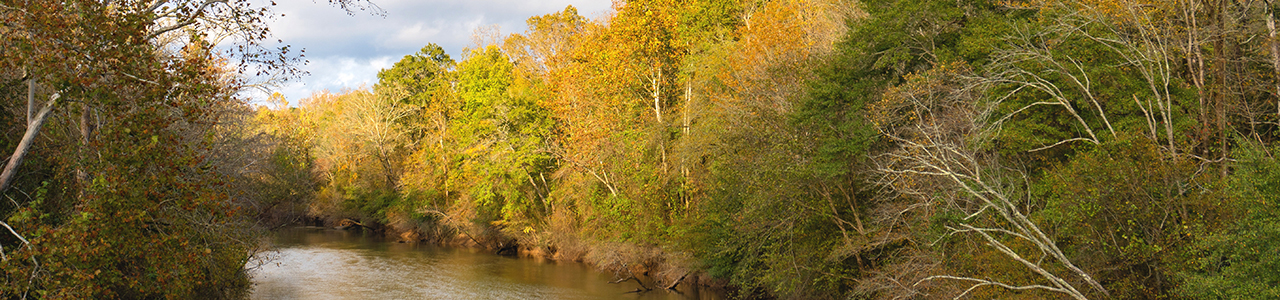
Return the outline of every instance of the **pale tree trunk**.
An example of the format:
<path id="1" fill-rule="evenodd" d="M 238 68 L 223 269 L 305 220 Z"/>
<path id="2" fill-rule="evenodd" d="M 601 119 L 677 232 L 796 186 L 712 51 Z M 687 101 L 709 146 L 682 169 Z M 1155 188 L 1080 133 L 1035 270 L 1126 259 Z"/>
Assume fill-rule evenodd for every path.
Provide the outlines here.
<path id="1" fill-rule="evenodd" d="M 663 72 L 661 67 L 655 67 L 654 71 L 655 75 L 650 78 L 651 84 L 651 95 L 653 99 L 653 109 L 655 113 L 656 119 L 659 125 L 663 124 L 661 101 L 661 88 Z M 665 145 L 668 140 L 664 137 L 660 142 L 658 146 L 660 155 L 662 170 L 663 174 L 666 174 L 668 169 L 667 156 L 667 152 Z"/>
<path id="2" fill-rule="evenodd" d="M 1204 122 L 1207 118 L 1207 113 L 1205 109 L 1205 99 L 1204 88 L 1205 82 L 1204 67 L 1198 40 L 1198 26 L 1196 1 L 1188 1 L 1184 8 L 1184 18 L 1188 19 L 1190 24 L 1187 30 L 1187 41 L 1185 50 L 1186 56 L 1187 70 L 1190 75 L 1193 84 L 1196 88 L 1198 103 L 1198 110 L 1202 127 L 1208 126 Z"/>
<path id="3" fill-rule="evenodd" d="M 1268 11 L 1266 15 L 1267 26 L 1270 39 L 1269 43 L 1270 45 L 1272 62 L 1275 74 L 1278 78 L 1275 82 L 1275 94 L 1280 100 L 1280 41 L 1277 41 L 1277 35 L 1275 22 L 1273 12 Z M 1280 101 L 1277 102 L 1277 116 L 1280 116 Z"/>
<path id="4" fill-rule="evenodd" d="M 682 110 L 682 139 L 689 139 L 690 125 L 690 118 L 689 114 L 692 104 L 692 83 L 686 83 L 685 104 Z M 683 188 L 681 192 L 685 194 L 682 198 L 685 210 L 689 208 L 691 196 L 687 194 L 689 181 L 688 160 L 689 151 L 685 151 L 685 154 L 681 156 L 681 167 L 682 184 Z"/>
<path id="5" fill-rule="evenodd" d="M 89 144 L 94 127 L 91 123 L 91 111 L 89 106 L 86 102 L 81 104 L 80 124 L 81 142 L 87 146 Z"/>
<path id="6" fill-rule="evenodd" d="M 660 99 L 661 93 L 661 85 L 662 71 L 660 67 L 655 67 L 655 76 L 651 77 L 651 94 L 653 99 L 654 107 L 653 107 L 656 117 L 657 122 L 660 124 L 663 122 L 661 111 L 661 103 Z"/>
<path id="7" fill-rule="evenodd" d="M 42 126 L 58 103 L 60 95 L 55 93 L 50 98 L 49 102 L 35 114 L 31 116 L 24 134 L 19 144 L 10 157 L 0 176 L 0 193 L 5 192 L 12 184 L 16 171 L 23 161 L 30 149 Z M 28 92 L 29 95 L 28 104 L 34 104 L 34 92 Z M 29 106 L 28 111 L 33 110 L 33 107 Z M 34 87 L 34 84 L 29 84 L 29 87 Z"/>
<path id="8" fill-rule="evenodd" d="M 444 171 L 441 177 L 441 184 L 445 201 L 448 201 L 449 197 L 449 179 L 450 173 L 449 165 L 450 163 L 449 158 L 446 152 L 446 148 L 443 142 L 446 133 L 446 129 L 445 125 L 442 125 L 437 142 L 440 148 L 441 169 Z"/>
<path id="9" fill-rule="evenodd" d="M 593 169 L 584 167 L 585 170 L 608 188 L 610 192 L 610 195 L 616 197 L 618 192 L 613 183 L 608 177 L 608 173 L 602 171 L 598 173 Z"/>

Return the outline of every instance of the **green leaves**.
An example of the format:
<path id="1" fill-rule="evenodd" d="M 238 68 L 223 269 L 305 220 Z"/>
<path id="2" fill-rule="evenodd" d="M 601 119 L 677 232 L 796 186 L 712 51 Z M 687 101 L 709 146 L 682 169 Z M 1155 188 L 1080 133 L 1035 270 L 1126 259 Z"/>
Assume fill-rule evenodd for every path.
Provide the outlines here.
<path id="1" fill-rule="evenodd" d="M 1231 175 L 1231 193 L 1228 198 L 1239 216 L 1234 223 L 1226 224 L 1225 230 L 1195 231 L 1198 238 L 1188 269 L 1178 272 L 1185 282 L 1178 290 L 1185 296 L 1206 299 L 1222 298 L 1233 299 L 1268 299 L 1280 297 L 1280 276 L 1275 272 L 1280 266 L 1280 196 L 1280 163 L 1267 152 L 1274 153 L 1276 148 L 1266 149 L 1262 146 L 1251 142 L 1244 142 L 1238 157 L 1237 172 Z"/>
<path id="2" fill-rule="evenodd" d="M 454 175 L 454 179 L 471 186 L 472 194 L 484 210 L 499 213 L 495 215 L 479 217 L 492 219 L 480 221 L 504 220 L 510 222 L 536 223 L 547 214 L 540 202 L 545 201 L 545 186 L 539 186 L 534 177 L 550 172 L 554 166 L 550 156 L 548 143 L 552 133 L 549 111 L 544 108 L 539 93 L 530 90 L 539 88 L 538 83 L 516 78 L 513 63 L 495 45 L 474 50 L 458 67 L 458 92 L 461 99 L 460 117 L 451 121 L 449 127 L 456 135 L 456 147 L 467 149 L 460 158 L 461 172 Z"/>
<path id="3" fill-rule="evenodd" d="M 446 74 L 453 68 L 455 63 L 444 51 L 441 47 L 435 44 L 428 44 L 417 53 L 406 56 L 394 64 L 391 69 L 380 70 L 377 76 L 379 81 L 375 88 L 381 94 L 389 96 L 397 96 L 407 104 L 422 106 L 432 106 L 432 101 L 438 101 L 442 95 L 444 89 L 448 89 L 449 79 Z"/>

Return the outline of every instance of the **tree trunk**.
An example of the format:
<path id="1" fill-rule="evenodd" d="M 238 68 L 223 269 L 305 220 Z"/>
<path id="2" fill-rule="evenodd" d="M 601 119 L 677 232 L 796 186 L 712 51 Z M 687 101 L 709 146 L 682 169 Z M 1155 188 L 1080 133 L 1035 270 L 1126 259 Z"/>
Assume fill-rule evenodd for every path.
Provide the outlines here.
<path id="1" fill-rule="evenodd" d="M 1267 26 L 1270 39 L 1269 43 L 1270 45 L 1271 55 L 1274 73 L 1277 77 L 1275 84 L 1275 94 L 1278 100 L 1280 99 L 1280 41 L 1277 41 L 1277 34 L 1273 12 L 1268 11 L 1266 16 Z M 1280 116 L 1280 100 L 1277 102 L 1277 116 Z"/>
<path id="2" fill-rule="evenodd" d="M 35 115 L 35 92 L 36 86 L 35 79 L 28 79 L 28 91 L 26 117 L 27 123 L 31 124 Z"/>
<path id="3" fill-rule="evenodd" d="M 588 173 L 594 177 L 608 188 L 610 192 L 611 196 L 617 196 L 617 190 L 610 181 L 607 177 L 608 175 L 607 173 L 603 173 L 603 176 L 592 169 L 588 168 L 584 168 Z"/>
<path id="4" fill-rule="evenodd" d="M 386 183 L 386 188 L 393 191 L 398 190 L 397 185 L 397 179 L 390 161 L 389 154 L 388 155 L 384 149 L 378 149 L 377 158 L 383 170 Z"/>
<path id="5" fill-rule="evenodd" d="M 1220 165 L 1220 175 L 1225 178 L 1228 173 L 1227 165 L 1224 160 L 1228 155 L 1227 141 L 1226 108 L 1230 90 L 1228 86 L 1229 82 L 1229 56 L 1233 54 L 1229 52 L 1228 48 L 1233 46 L 1227 34 L 1234 28 L 1226 28 L 1230 23 L 1228 19 L 1228 0 L 1219 0 L 1216 16 L 1219 23 L 1218 44 L 1215 48 L 1217 81 L 1217 91 L 1215 99 L 1215 122 L 1218 135 L 1219 157 L 1223 159 Z"/>
<path id="6" fill-rule="evenodd" d="M 651 77 L 652 93 L 654 104 L 653 108 L 656 116 L 656 119 L 659 124 L 663 123 L 661 112 L 661 100 L 660 102 L 661 94 L 661 85 L 662 69 L 659 67 L 655 67 L 655 76 Z"/>
<path id="7" fill-rule="evenodd" d="M 680 138 L 688 140 L 689 138 L 691 120 L 689 114 L 692 104 L 692 84 L 692 79 L 686 82 L 685 104 L 682 110 L 682 130 L 683 134 Z M 692 197 L 688 194 L 688 185 L 690 180 L 689 176 L 688 165 L 689 150 L 685 152 L 681 157 L 682 192 L 682 199 L 684 207 L 687 211 L 690 205 L 689 199 Z"/>
<path id="8" fill-rule="evenodd" d="M 53 94 L 51 99 L 39 112 L 34 115 L 29 123 L 21 141 L 14 151 L 0 176 L 0 193 L 5 192 L 11 186 L 17 169 L 21 164 L 28 153 L 43 124 L 47 119 L 59 100 L 59 94 Z M 30 98 L 28 102 L 34 102 Z"/>

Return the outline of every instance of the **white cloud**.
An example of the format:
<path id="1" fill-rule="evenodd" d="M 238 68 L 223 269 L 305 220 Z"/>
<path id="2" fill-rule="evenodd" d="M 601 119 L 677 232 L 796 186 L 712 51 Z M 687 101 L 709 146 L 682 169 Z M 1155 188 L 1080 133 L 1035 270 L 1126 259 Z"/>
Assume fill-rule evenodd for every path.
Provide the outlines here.
<path id="1" fill-rule="evenodd" d="M 427 22 L 419 22 L 410 27 L 402 28 L 390 39 L 383 43 L 385 47 L 392 48 L 421 47 L 433 41 L 443 31 L 444 23 L 436 20 L 432 25 L 424 24 Z"/>
<path id="2" fill-rule="evenodd" d="M 376 83 L 376 75 L 379 70 L 390 67 L 400 58 L 396 57 L 386 56 L 371 58 L 360 58 L 341 56 L 332 56 L 321 58 L 312 58 L 309 64 L 303 68 L 312 74 L 303 80 L 290 82 L 281 87 L 281 93 L 293 103 L 314 93 L 325 90 L 336 92 L 363 87 L 370 87 Z"/>
<path id="3" fill-rule="evenodd" d="M 602 14 L 610 8 L 611 0 L 566 0 L 544 1 L 509 0 L 372 0 L 387 13 L 385 17 L 358 11 L 351 15 L 323 0 L 309 1 L 280 1 L 274 9 L 276 13 L 285 15 L 271 21 L 270 27 L 275 36 L 296 48 L 304 49 L 309 65 L 302 67 L 312 75 L 284 84 L 279 91 L 293 103 L 317 91 L 327 89 L 334 91 L 376 83 L 377 70 L 389 67 L 405 55 L 413 53 L 429 43 L 437 43 L 452 56 L 459 59 L 461 50 L 471 44 L 471 35 L 477 27 L 498 24 L 504 33 L 525 31 L 527 18 L 561 11 L 568 5 L 574 5 L 583 16 L 594 17 Z"/>

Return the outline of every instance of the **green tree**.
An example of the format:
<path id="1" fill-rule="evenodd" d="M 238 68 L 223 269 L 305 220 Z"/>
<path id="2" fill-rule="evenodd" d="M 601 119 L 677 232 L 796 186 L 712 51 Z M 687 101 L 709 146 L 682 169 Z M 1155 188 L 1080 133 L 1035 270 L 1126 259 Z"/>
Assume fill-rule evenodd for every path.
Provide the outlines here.
<path id="1" fill-rule="evenodd" d="M 450 122 L 456 145 L 461 149 L 459 171 L 453 178 L 467 187 L 468 194 L 479 210 L 478 221 L 492 221 L 501 220 L 520 225 L 519 229 L 539 223 L 548 214 L 547 193 L 548 188 L 544 175 L 556 166 L 549 150 L 552 122 L 537 93 L 529 93 L 530 86 L 517 84 L 512 63 L 496 46 L 491 45 L 480 49 L 471 50 L 471 55 L 458 66 L 458 93 L 460 100 L 459 116 Z"/>
<path id="2" fill-rule="evenodd" d="M 1270 153 L 1275 153 L 1275 147 L 1268 150 L 1261 145 L 1246 142 L 1237 153 L 1239 161 L 1235 165 L 1236 172 L 1232 174 L 1230 186 L 1232 207 L 1238 216 L 1233 223 L 1227 225 L 1225 230 L 1206 230 L 1198 240 L 1190 268 L 1178 273 L 1186 281 L 1179 289 L 1182 295 L 1197 299 L 1267 299 L 1280 297 L 1280 276 L 1275 272 L 1280 266 L 1280 214 L 1277 193 L 1280 193 L 1280 165 Z"/>
<path id="3" fill-rule="evenodd" d="M 389 69 L 380 70 L 377 76 L 379 80 L 375 88 L 380 94 L 402 96 L 401 100 L 407 104 L 422 106 L 427 106 L 440 96 L 441 90 L 449 85 L 449 79 L 445 74 L 452 69 L 455 62 L 444 51 L 441 47 L 435 44 L 428 44 L 417 53 L 406 56 L 396 63 Z"/>

